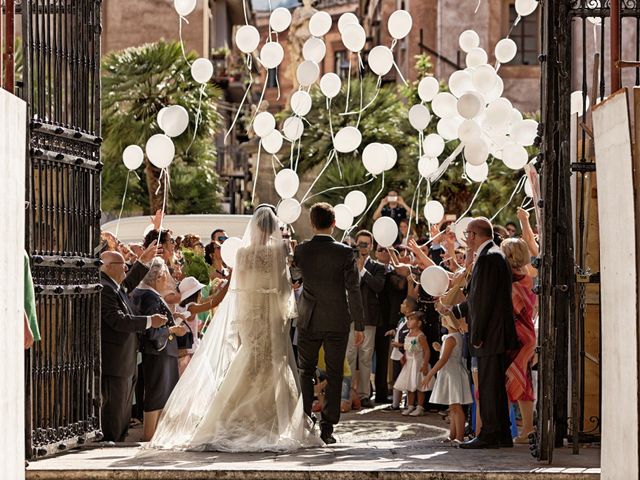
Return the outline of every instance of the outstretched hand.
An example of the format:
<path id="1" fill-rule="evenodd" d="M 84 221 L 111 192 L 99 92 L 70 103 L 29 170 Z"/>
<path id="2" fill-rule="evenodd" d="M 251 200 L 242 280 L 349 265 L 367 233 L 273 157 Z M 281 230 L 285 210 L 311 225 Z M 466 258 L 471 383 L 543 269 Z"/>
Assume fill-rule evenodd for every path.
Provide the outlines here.
<path id="1" fill-rule="evenodd" d="M 358 347 L 363 344 L 364 340 L 364 332 L 362 331 L 355 331 L 354 334 L 354 346 L 357 347 Z"/>

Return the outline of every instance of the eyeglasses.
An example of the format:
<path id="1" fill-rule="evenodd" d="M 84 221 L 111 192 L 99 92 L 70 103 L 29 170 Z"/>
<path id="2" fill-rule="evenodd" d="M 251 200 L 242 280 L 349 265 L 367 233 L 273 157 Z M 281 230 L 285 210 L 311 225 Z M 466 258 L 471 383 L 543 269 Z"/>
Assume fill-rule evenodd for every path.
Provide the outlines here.
<path id="1" fill-rule="evenodd" d="M 467 239 L 472 235 L 470 234 L 477 235 L 477 232 L 471 231 L 464 231 L 464 238 Z"/>

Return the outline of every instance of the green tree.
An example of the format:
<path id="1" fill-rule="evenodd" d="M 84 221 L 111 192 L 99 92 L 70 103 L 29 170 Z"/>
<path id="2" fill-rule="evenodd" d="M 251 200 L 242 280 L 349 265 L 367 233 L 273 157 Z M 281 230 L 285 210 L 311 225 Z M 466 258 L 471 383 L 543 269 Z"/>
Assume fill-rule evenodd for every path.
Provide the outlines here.
<path id="1" fill-rule="evenodd" d="M 176 154 L 170 169 L 170 188 L 167 198 L 167 211 L 174 213 L 216 213 L 219 209 L 220 195 L 215 167 L 216 155 L 213 138 L 222 121 L 215 106 L 221 95 L 219 88 L 207 83 L 202 93 L 201 112 L 195 139 L 196 115 L 200 94 L 200 86 L 191 78 L 190 65 L 198 56 L 194 53 L 188 54 L 185 60 L 179 43 L 162 41 L 108 54 L 103 60 L 102 71 L 102 158 L 105 166 L 102 174 L 103 210 L 117 212 L 120 206 L 128 172 L 121 159 L 122 152 L 127 145 L 136 144 L 143 148 L 149 136 L 161 132 L 156 119 L 159 109 L 169 105 L 182 105 L 189 113 L 189 126 L 183 134 L 173 139 L 176 149 Z M 143 166 L 137 171 L 141 178 L 130 176 L 125 211 L 154 212 L 162 206 L 164 189 L 159 181 L 160 171 L 145 158 Z"/>

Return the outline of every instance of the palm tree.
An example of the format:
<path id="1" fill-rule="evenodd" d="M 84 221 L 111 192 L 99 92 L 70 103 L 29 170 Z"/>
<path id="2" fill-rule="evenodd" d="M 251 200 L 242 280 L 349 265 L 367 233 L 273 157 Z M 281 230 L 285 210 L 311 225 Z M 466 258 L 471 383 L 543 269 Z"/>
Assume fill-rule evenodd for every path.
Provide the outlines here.
<path id="1" fill-rule="evenodd" d="M 167 209 L 175 213 L 211 213 L 217 211 L 220 197 L 215 170 L 216 155 L 213 137 L 222 122 L 215 105 L 221 94 L 219 88 L 208 83 L 202 91 L 199 122 L 194 140 L 196 113 L 199 104 L 200 86 L 191 78 L 190 65 L 197 57 L 195 53 L 189 53 L 184 59 L 180 43 L 161 41 L 108 54 L 103 61 L 102 84 L 102 133 L 105 139 L 102 145 L 102 156 L 105 166 L 103 173 L 103 209 L 114 212 L 119 208 L 128 173 L 121 160 L 121 153 L 127 145 L 134 144 L 143 147 L 150 136 L 161 132 L 156 119 L 159 109 L 169 105 L 182 105 L 189 113 L 189 126 L 183 134 L 173 139 L 176 147 L 176 156 L 170 168 L 171 181 Z M 159 181 L 160 171 L 147 160 L 144 164 L 144 180 L 129 177 L 126 211 L 142 210 L 148 213 L 161 209 L 165 187 Z"/>

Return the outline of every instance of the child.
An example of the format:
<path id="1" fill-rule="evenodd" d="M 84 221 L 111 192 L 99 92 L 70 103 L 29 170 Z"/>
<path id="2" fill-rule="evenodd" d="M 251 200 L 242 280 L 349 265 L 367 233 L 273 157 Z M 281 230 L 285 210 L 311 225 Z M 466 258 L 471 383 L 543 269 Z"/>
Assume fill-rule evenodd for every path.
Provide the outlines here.
<path id="1" fill-rule="evenodd" d="M 406 362 L 394 386 L 394 389 L 408 391 L 408 398 L 407 407 L 401 414 L 405 416 L 411 415 L 415 417 L 424 415 L 424 403 L 425 397 L 424 392 L 431 389 L 425 384 L 423 384 L 423 378 L 428 372 L 430 367 L 429 364 L 430 352 L 426 337 L 421 329 L 424 313 L 419 311 L 414 311 L 407 315 L 407 324 L 409 328 L 409 332 L 405 340 L 404 345 Z M 416 398 L 417 391 L 417 406 L 414 405 Z"/>
<path id="2" fill-rule="evenodd" d="M 442 317 L 443 326 L 447 328 L 448 334 L 443 336 L 440 359 L 427 374 L 422 383 L 427 386 L 434 376 L 438 373 L 435 384 L 431 395 L 430 402 L 449 406 L 450 430 L 449 441 L 456 443 L 464 441 L 465 417 L 462 405 L 471 404 L 473 400 L 469 383 L 469 374 L 463 362 L 462 355 L 463 337 L 447 315 Z"/>
<path id="3" fill-rule="evenodd" d="M 391 341 L 392 350 L 390 357 L 392 361 L 392 381 L 395 383 L 402 369 L 402 361 L 404 357 L 404 342 L 409 330 L 407 323 L 407 315 L 417 309 L 417 301 L 412 297 L 407 297 L 401 305 L 400 310 L 402 315 L 399 320 L 396 329 L 387 331 L 384 336 L 394 336 L 392 343 Z M 382 409 L 387 412 L 398 411 L 400 408 L 400 404 L 402 397 L 402 391 L 394 389 L 392 404 Z"/>

